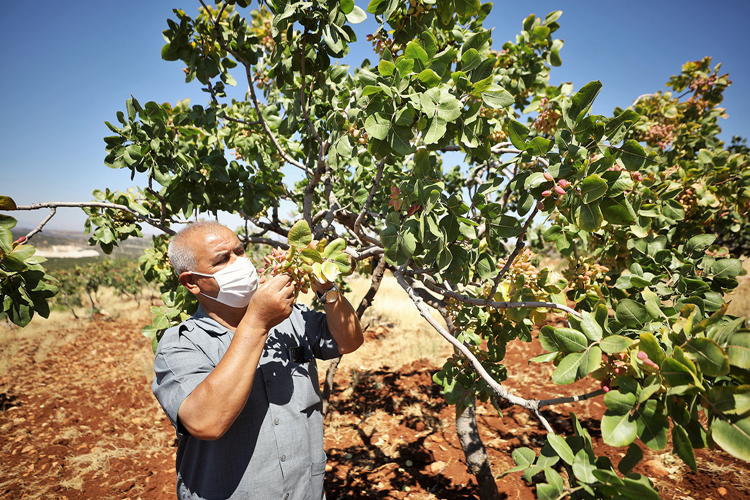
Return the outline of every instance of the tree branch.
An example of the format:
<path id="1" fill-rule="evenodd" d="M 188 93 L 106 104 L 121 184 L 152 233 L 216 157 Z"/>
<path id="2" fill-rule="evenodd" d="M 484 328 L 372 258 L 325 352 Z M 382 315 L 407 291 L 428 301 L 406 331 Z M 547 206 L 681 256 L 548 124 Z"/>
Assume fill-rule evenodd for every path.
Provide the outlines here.
<path id="1" fill-rule="evenodd" d="M 503 386 L 492 378 L 480 362 L 467 347 L 443 328 L 431 314 L 423 300 L 406 281 L 402 273 L 401 268 L 393 273 L 399 284 L 407 293 L 419 311 L 421 316 L 444 338 L 456 348 L 471 364 L 474 369 L 477 373 L 499 397 L 515 405 L 521 406 L 535 413 L 539 416 L 538 411 L 538 400 L 529 400 L 516 396 Z M 543 417 L 542 422 L 549 433 L 555 433 Z"/>
<path id="2" fill-rule="evenodd" d="M 177 234 L 174 230 L 154 219 L 143 215 L 127 206 L 108 202 L 45 202 L 22 206 L 17 206 L 15 210 L 36 210 L 44 208 L 59 208 L 63 207 L 76 208 L 83 208 L 88 207 L 97 208 L 114 209 L 123 211 L 131 214 L 140 220 L 170 235 Z M 35 231 L 37 232 L 41 231 L 43 226 L 52 218 L 49 215 Z M 170 221 L 173 222 L 180 222 L 178 221 Z"/>
<path id="3" fill-rule="evenodd" d="M 263 117 L 255 91 L 250 63 L 243 58 L 235 51 L 230 48 L 223 38 L 219 25 L 219 20 L 214 18 L 210 11 L 207 7 L 203 0 L 200 1 L 210 18 L 214 28 L 219 45 L 245 67 L 246 76 L 252 101 L 257 113 L 259 122 L 262 126 L 268 138 L 285 161 L 304 171 L 306 170 L 304 165 L 290 157 L 282 147 L 271 130 L 269 126 Z"/>
<path id="4" fill-rule="evenodd" d="M 485 299 L 476 298 L 456 292 L 444 289 L 429 281 L 422 281 L 427 287 L 436 292 L 464 303 L 475 305 L 492 307 L 498 309 L 529 308 L 538 308 L 540 307 L 559 310 L 566 312 L 580 319 L 581 314 L 566 305 L 556 303 L 540 301 L 508 302 L 503 302 L 489 301 Z"/>

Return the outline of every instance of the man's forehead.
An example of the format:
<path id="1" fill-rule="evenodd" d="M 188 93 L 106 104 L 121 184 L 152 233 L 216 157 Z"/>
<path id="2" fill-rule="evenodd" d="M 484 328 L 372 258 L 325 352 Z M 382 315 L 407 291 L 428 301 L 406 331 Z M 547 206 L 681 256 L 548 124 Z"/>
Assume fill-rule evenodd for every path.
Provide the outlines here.
<path id="1" fill-rule="evenodd" d="M 240 243 L 236 235 L 229 228 L 212 228 L 203 231 L 197 232 L 193 236 L 191 244 L 192 243 L 207 250 L 226 245 L 234 246 Z"/>

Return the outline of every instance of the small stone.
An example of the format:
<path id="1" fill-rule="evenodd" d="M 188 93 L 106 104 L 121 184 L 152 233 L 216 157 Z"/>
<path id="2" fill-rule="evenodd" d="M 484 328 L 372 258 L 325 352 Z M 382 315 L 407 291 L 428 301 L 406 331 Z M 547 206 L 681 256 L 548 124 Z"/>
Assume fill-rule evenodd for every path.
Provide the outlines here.
<path id="1" fill-rule="evenodd" d="M 717 490 L 717 492 L 720 494 L 718 495 L 725 496 L 727 493 L 727 489 L 723 487 L 719 487 Z"/>
<path id="2" fill-rule="evenodd" d="M 434 462 L 430 465 L 430 469 L 432 473 L 436 474 L 440 472 L 445 469 L 446 465 L 445 463 L 441 461 L 436 461 L 438 462 Z"/>
<path id="3" fill-rule="evenodd" d="M 649 460 L 642 465 L 646 468 L 650 476 L 668 476 L 669 472 L 661 462 L 657 460 Z"/>

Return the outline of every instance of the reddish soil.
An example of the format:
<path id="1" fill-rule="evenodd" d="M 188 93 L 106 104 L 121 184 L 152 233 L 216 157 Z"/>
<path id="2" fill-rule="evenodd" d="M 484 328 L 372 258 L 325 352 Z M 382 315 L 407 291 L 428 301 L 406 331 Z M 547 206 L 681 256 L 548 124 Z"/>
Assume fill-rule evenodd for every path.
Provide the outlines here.
<path id="1" fill-rule="evenodd" d="M 48 334 L 59 337 L 59 347 L 45 356 L 38 355 L 38 343 L 24 342 L 9 371 L 0 381 L 0 498 L 99 499 L 174 499 L 174 431 L 151 394 L 147 362 L 151 350 L 139 332 L 142 325 L 132 321 L 104 320 L 80 323 Z M 327 498 L 438 499 L 478 498 L 477 482 L 467 473 L 463 455 L 454 432 L 455 409 L 445 403 L 431 377 L 438 368 L 423 360 L 399 368 L 339 372 L 326 432 L 329 461 L 326 483 Z M 697 450 L 699 472 L 693 473 L 671 454 L 664 450 L 657 452 L 644 448 L 644 459 L 635 470 L 651 477 L 664 499 L 696 500 L 745 499 L 750 497 L 749 465 L 720 451 Z M 520 445 L 539 449 L 545 434 L 538 422 L 523 409 L 505 408 L 501 417 L 490 405 L 480 405 L 476 412 L 481 434 L 497 475 L 514 465 L 509 454 Z M 583 381 L 571 386 L 554 386 L 549 380 L 550 368 L 546 365 L 528 365 L 526 360 L 539 352 L 538 344 L 515 344 L 509 347 L 507 362 L 509 377 L 506 385 L 522 397 L 544 398 L 585 393 L 595 387 Z M 557 432 L 565 435 L 571 432 L 569 412 L 574 411 L 593 436 L 597 455 L 608 455 L 616 464 L 625 452 L 602 444 L 598 421 L 605 409 L 600 399 L 550 408 L 542 412 Z M 516 473 L 497 481 L 502 498 L 533 500 L 535 488 Z M 369 342 L 387 342 L 387 336 L 369 334 Z"/>

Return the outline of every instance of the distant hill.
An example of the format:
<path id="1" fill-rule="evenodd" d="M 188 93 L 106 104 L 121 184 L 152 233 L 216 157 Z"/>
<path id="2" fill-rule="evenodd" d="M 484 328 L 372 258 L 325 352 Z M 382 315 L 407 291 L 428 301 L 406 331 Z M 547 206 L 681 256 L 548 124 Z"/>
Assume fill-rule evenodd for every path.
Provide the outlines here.
<path id="1" fill-rule="evenodd" d="M 52 260 L 62 259 L 78 261 L 82 258 L 89 260 L 94 260 L 107 257 L 98 246 L 89 246 L 87 237 L 83 232 L 55 230 L 45 230 L 33 236 L 31 242 L 37 249 L 38 253 Z M 151 245 L 151 235 L 140 238 L 131 238 L 118 244 L 109 257 L 114 258 L 123 258 L 136 259 L 142 255 L 145 249 Z M 15 228 L 11 231 L 14 239 L 29 233 L 33 229 L 25 228 Z"/>

